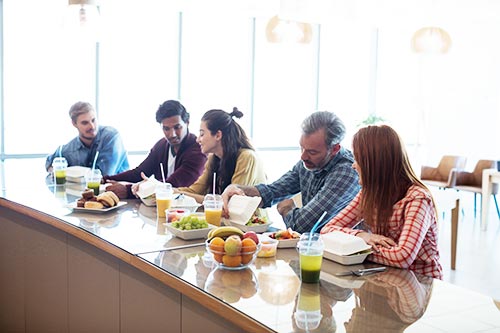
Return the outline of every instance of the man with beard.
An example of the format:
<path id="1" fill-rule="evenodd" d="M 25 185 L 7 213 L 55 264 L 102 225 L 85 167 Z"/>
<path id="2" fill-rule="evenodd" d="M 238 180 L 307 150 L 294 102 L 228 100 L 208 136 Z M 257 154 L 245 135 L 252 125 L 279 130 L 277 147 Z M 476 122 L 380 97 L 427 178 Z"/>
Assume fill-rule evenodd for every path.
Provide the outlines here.
<path id="1" fill-rule="evenodd" d="M 196 141 L 196 136 L 188 131 L 190 115 L 185 108 L 180 102 L 173 100 L 168 100 L 161 104 L 156 112 L 156 120 L 161 126 L 164 136 L 152 148 L 149 154 L 141 164 L 135 168 L 115 175 L 108 175 L 103 177 L 104 182 L 113 183 L 107 187 L 106 190 L 115 192 L 120 198 L 135 198 L 135 193 L 143 180 L 152 175 L 158 180 L 162 180 L 163 176 L 160 164 L 162 163 L 166 181 L 174 187 L 182 187 L 189 186 L 197 180 L 202 173 L 207 159 L 206 155 L 202 153 L 200 146 Z M 136 183 L 135 185 L 129 184 L 125 185 L 117 181 L 123 181 L 131 183 Z"/>
<path id="2" fill-rule="evenodd" d="M 100 169 L 103 174 L 113 174 L 121 172 L 129 168 L 127 153 L 124 147 L 120 134 L 115 128 L 108 126 L 99 126 L 93 106 L 89 103 L 80 101 L 71 106 L 69 113 L 73 125 L 78 131 L 79 135 L 65 145 L 59 148 L 51 155 L 47 157 L 45 166 L 47 171 L 52 172 L 52 163 L 55 158 L 61 156 L 66 158 L 69 166 L 77 166 L 92 167 L 97 152 L 99 152 L 95 167 L 96 169 Z"/>
<path id="3" fill-rule="evenodd" d="M 322 222 L 317 228 L 318 233 L 322 226 L 344 208 L 355 196 L 359 192 L 358 175 L 352 167 L 355 158 L 351 152 L 340 145 L 345 135 L 345 127 L 342 121 L 333 113 L 325 111 L 319 111 L 312 114 L 303 121 L 300 141 L 301 151 L 301 160 L 288 172 L 271 184 L 260 184 L 253 186 L 229 185 L 223 193 L 224 205 L 224 215 L 229 216 L 227 205 L 229 198 L 235 194 L 262 197 L 261 207 L 269 207 L 275 204 L 287 227 L 301 233 L 309 232 L 325 211 L 327 212 Z M 302 197 L 302 206 L 298 208 L 291 197 L 300 193 Z"/>

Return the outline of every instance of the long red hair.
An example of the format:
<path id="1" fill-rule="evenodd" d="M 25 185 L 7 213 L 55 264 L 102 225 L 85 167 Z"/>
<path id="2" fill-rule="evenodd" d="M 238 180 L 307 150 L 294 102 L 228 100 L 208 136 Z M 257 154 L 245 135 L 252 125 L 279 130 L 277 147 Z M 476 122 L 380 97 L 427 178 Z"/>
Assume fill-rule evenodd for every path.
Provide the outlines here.
<path id="1" fill-rule="evenodd" d="M 353 137 L 353 149 L 355 160 L 359 167 L 362 188 L 361 207 L 364 220 L 371 228 L 373 233 L 386 234 L 388 221 L 392 213 L 393 205 L 404 197 L 410 186 L 415 185 L 426 187 L 416 175 L 411 166 L 403 142 L 395 130 L 385 124 L 361 128 Z"/>

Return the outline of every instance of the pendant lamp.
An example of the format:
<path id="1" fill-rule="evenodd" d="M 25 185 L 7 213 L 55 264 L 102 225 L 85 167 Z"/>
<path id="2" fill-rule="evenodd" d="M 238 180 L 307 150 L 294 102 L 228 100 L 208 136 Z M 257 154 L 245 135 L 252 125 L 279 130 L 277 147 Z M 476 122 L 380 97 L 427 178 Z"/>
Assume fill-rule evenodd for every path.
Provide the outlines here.
<path id="1" fill-rule="evenodd" d="M 96 35 L 98 31 L 100 17 L 98 5 L 96 0 L 68 0 L 68 6 L 65 17 L 65 26 L 67 30 L 75 32 L 82 33 L 89 35 Z"/>
<path id="2" fill-rule="evenodd" d="M 266 38 L 268 42 L 273 43 L 294 43 L 307 44 L 311 42 L 312 38 L 312 28 L 311 24 L 292 20 L 281 19 L 277 14 L 268 21 L 266 28 Z"/>
<path id="3" fill-rule="evenodd" d="M 439 27 L 432 26 L 428 26 L 420 29 L 415 32 L 411 40 L 412 49 L 417 53 L 436 54 L 444 54 L 448 52 L 451 47 L 452 42 L 449 34 L 443 29 Z"/>

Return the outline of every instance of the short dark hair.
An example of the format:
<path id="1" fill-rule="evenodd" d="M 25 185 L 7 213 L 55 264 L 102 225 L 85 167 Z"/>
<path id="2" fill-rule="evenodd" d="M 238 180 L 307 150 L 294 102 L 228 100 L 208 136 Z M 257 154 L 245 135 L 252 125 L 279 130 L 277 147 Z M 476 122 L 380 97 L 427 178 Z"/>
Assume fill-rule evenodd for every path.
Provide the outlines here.
<path id="1" fill-rule="evenodd" d="M 174 100 L 168 100 L 161 104 L 156 112 L 156 121 L 161 124 L 164 119 L 174 116 L 180 116 L 182 120 L 188 124 L 190 116 L 183 105 L 179 102 Z"/>

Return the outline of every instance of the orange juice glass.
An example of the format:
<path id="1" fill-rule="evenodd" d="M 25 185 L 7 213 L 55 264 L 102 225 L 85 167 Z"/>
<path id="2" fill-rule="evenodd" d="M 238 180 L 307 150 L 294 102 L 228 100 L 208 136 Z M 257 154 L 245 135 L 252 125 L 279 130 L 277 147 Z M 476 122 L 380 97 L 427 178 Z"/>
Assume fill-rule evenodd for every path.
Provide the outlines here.
<path id="1" fill-rule="evenodd" d="M 159 183 L 155 189 L 156 200 L 157 212 L 157 217 L 162 218 L 166 218 L 166 210 L 170 208 L 171 205 L 173 192 L 171 184 L 167 183 Z"/>
<path id="2" fill-rule="evenodd" d="M 222 213 L 222 209 L 206 209 L 204 210 L 205 214 L 205 218 L 207 222 L 208 223 L 216 226 L 220 226 L 221 222 Z"/>
<path id="3" fill-rule="evenodd" d="M 208 223 L 217 226 L 221 226 L 222 210 L 223 204 L 222 195 L 207 194 L 204 199 L 204 206 L 205 218 Z"/>

